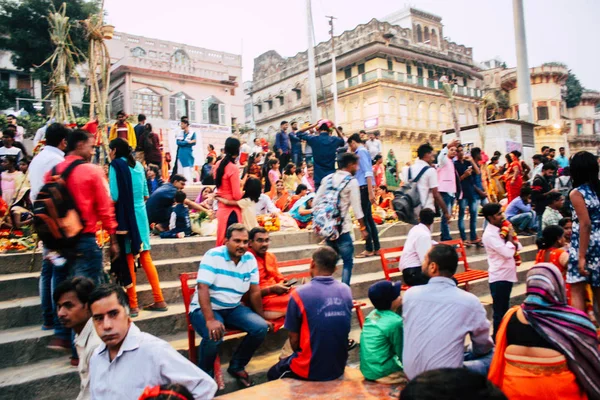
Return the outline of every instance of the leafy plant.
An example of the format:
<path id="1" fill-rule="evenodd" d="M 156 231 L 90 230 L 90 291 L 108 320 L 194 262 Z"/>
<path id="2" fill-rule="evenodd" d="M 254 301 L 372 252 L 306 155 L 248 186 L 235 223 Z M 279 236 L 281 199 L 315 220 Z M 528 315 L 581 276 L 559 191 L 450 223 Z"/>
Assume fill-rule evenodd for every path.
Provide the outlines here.
<path id="1" fill-rule="evenodd" d="M 566 92 L 565 99 L 567 108 L 571 108 L 575 107 L 580 103 L 582 95 L 584 89 L 577 77 L 569 69 L 569 71 L 565 85 L 567 89 Z"/>

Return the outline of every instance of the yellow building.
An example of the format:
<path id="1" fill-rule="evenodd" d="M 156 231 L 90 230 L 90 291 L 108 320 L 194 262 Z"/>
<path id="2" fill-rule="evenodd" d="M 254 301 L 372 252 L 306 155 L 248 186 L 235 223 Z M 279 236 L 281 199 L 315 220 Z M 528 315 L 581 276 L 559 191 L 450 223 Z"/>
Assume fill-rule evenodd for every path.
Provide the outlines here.
<path id="1" fill-rule="evenodd" d="M 399 162 L 412 161 L 416 147 L 425 142 L 430 142 L 436 147 L 441 147 L 441 130 L 453 126 L 449 102 L 438 80 L 442 75 L 456 79 L 455 92 L 458 117 L 461 126 L 477 122 L 477 104 L 481 94 L 480 85 L 483 77 L 473 63 L 472 49 L 446 40 L 442 35 L 441 17 L 411 8 L 402 11 L 400 18 L 394 18 L 402 25 L 396 25 L 374 19 L 340 35 L 335 38 L 336 70 L 335 82 L 338 92 L 338 106 L 334 113 L 332 104 L 331 41 L 318 44 L 315 49 L 317 68 L 318 103 L 322 117 L 331 119 L 337 115 L 337 124 L 342 126 L 347 134 L 364 130 L 368 132 L 380 131 L 384 152 L 393 147 Z M 288 59 L 282 57 L 273 50 L 255 58 L 251 97 L 254 108 L 254 117 L 258 136 L 265 135 L 272 139 L 282 120 L 305 122 L 310 120 L 310 98 L 308 90 L 308 69 L 306 51 Z"/>

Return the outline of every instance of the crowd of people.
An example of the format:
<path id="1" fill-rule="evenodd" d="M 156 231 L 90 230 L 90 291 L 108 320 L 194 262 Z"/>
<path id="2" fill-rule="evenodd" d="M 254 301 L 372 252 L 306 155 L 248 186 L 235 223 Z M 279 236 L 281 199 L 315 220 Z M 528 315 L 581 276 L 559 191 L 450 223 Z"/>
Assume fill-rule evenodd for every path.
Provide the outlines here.
<path id="1" fill-rule="evenodd" d="M 183 189 L 193 180 L 195 134 L 184 116 L 176 141 L 178 150 L 168 182 L 164 184 L 160 142 L 141 114 L 135 128 L 121 111 L 109 134 L 107 171 L 90 162 L 98 156 L 97 137 L 85 130 L 70 130 L 57 122 L 46 127 L 44 147 L 25 169 L 28 184 L 18 182 L 14 142 L 18 129 L 10 127 L 3 132 L 2 191 L 15 207 L 16 192 L 26 186 L 29 206 L 40 203 L 50 183 L 63 184 L 70 195 L 81 226 L 74 242 L 65 249 L 45 243 L 40 285 L 44 330 L 55 330 L 49 347 L 69 351 L 81 377 L 80 399 L 153 398 L 164 392 L 179 392 L 183 398 L 212 398 L 216 391 L 214 364 L 228 326 L 247 333 L 232 356 L 227 371 L 243 388 L 255 384 L 245 368 L 277 322 L 290 333 L 278 362 L 267 371 L 269 381 L 287 377 L 317 381 L 337 380 L 344 373 L 349 351 L 357 345 L 349 339 L 353 304 L 350 286 L 355 258 L 378 256 L 381 248 L 374 211 L 394 209 L 394 195 L 387 186 L 414 185 L 419 198 L 418 223 L 409 231 L 400 260 L 403 283 L 411 287 L 402 295 L 400 282 L 377 281 L 367 292 L 374 309 L 366 318 L 360 341 L 360 369 L 366 379 L 384 384 L 408 384 L 400 398 L 416 398 L 428 380 L 439 381 L 438 371 L 468 370 L 469 383 L 502 399 L 490 381 L 510 399 L 549 398 L 600 398 L 600 352 L 593 310 L 600 297 L 600 187 L 598 158 L 582 151 L 567 159 L 563 147 L 558 158 L 549 147 L 533 157 L 533 169 L 522 160 L 519 150 L 506 154 L 506 164 L 499 167 L 500 153 L 489 157 L 476 146 L 467 152 L 459 140 L 451 140 L 438 154 L 426 143 L 417 149 L 418 159 L 400 169 L 391 149 L 384 166 L 382 144 L 375 133 L 360 132 L 347 136 L 328 119 L 301 125 L 282 121 L 272 151 L 257 138 L 253 147 L 234 137 L 227 138 L 219 157 L 211 144 L 200 177 L 203 187 L 195 201 L 188 199 Z M 147 311 L 168 311 L 151 253 L 150 237 L 181 238 L 192 234 L 190 213 L 203 212 L 217 223 L 215 247 L 204 254 L 197 273 L 197 289 L 189 306 L 192 326 L 201 337 L 196 367 L 162 340 L 140 331 L 132 321 L 140 312 L 136 291 L 136 265 L 138 259 L 152 289 L 153 303 L 141 306 Z M 311 255 L 310 282 L 299 286 L 296 280 L 287 281 L 278 269 L 276 256 L 269 251 L 270 230 L 258 222 L 265 214 L 292 223 L 296 229 L 312 228 L 323 244 Z M 458 254 L 453 246 L 432 240 L 435 217 L 441 217 L 441 242 L 453 239 L 449 221 L 457 216 L 460 237 L 466 245 L 486 249 L 493 314 L 491 325 L 479 298 L 457 287 Z M 519 236 L 537 235 L 538 252 L 534 266 L 527 271 L 526 298 L 521 306 L 510 309 L 511 293 L 522 264 Z M 107 283 L 97 234 L 98 228 L 107 233 L 113 283 Z M 366 250 L 355 255 L 355 226 Z M 19 222 L 32 217 L 33 210 L 22 205 Z M 334 278 L 338 261 L 342 262 L 341 283 Z M 483 235 L 478 235 L 479 215 L 483 215 Z M 464 352 L 465 337 L 471 337 L 468 351 Z"/>

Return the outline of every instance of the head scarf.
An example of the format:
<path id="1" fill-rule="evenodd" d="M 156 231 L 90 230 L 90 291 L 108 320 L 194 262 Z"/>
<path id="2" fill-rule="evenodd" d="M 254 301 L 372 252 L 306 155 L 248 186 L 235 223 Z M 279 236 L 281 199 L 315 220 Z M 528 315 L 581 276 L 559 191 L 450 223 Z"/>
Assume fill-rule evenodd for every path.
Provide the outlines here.
<path id="1" fill-rule="evenodd" d="M 527 296 L 522 305 L 523 312 L 527 320 L 539 335 L 550 343 L 565 356 L 570 370 L 574 373 L 578 382 L 590 399 L 600 399 L 600 352 L 598 348 L 599 343 L 595 327 L 585 313 L 568 305 L 566 299 L 565 285 L 561 274 L 557 267 L 549 263 L 539 263 L 530 269 L 527 275 Z"/>

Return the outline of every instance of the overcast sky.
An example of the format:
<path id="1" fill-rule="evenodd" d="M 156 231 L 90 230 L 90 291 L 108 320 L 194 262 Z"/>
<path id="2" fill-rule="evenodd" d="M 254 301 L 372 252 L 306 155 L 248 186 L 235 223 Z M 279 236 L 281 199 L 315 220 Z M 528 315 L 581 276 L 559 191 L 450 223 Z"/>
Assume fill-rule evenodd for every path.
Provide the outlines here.
<path id="1" fill-rule="evenodd" d="M 305 0 L 223 0 L 219 1 L 191 0 L 104 0 L 109 20 L 120 31 L 243 55 L 243 80 L 252 80 L 253 59 L 266 51 L 274 49 L 286 58 L 307 49 L 305 14 Z M 475 61 L 483 61 L 498 56 L 511 67 L 516 65 L 512 4 L 512 0 L 414 0 L 409 2 L 386 0 L 312 0 L 313 14 L 317 42 L 327 40 L 329 27 L 325 15 L 336 15 L 336 35 L 375 18 L 381 18 L 408 5 L 442 16 L 445 36 L 457 43 L 472 47 Z M 529 62 L 529 67 L 552 61 L 561 61 L 568 65 L 586 88 L 600 90 L 600 53 L 599 49 L 600 31 L 600 0 L 524 0 Z"/>

